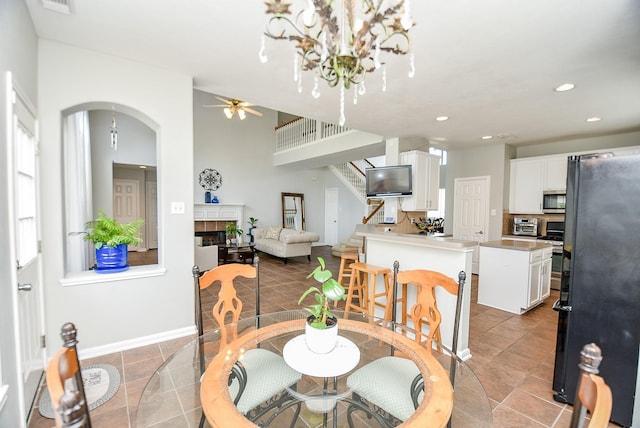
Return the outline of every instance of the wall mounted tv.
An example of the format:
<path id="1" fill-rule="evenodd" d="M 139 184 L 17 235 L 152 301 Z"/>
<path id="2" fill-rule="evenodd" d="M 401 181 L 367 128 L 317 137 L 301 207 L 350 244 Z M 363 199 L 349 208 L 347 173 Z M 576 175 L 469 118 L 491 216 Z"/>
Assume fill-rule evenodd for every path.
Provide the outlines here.
<path id="1" fill-rule="evenodd" d="M 412 169 L 411 165 L 400 165 L 396 166 L 391 166 L 371 168 L 365 169 L 366 187 L 366 191 L 367 197 L 393 197 L 408 196 L 412 195 Z"/>

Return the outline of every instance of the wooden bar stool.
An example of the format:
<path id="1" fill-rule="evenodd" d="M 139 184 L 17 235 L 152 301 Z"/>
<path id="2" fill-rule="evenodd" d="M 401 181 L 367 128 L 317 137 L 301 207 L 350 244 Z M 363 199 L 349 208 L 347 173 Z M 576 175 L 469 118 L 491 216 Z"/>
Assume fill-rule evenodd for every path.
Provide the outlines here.
<path id="1" fill-rule="evenodd" d="M 391 269 L 372 265 L 367 263 L 357 262 L 350 265 L 352 270 L 345 308 L 345 314 L 348 314 L 351 310 L 368 314 L 374 316 L 374 310 L 376 305 L 385 309 L 384 318 L 389 320 L 391 317 L 391 305 L 393 301 L 390 295 L 392 292 L 392 284 L 393 278 Z M 382 275 L 385 287 L 384 292 L 376 293 L 376 283 L 378 275 Z M 375 300 L 380 297 L 386 297 L 386 302 L 382 303 Z M 355 296 L 358 300 L 358 304 L 352 303 Z M 370 283 L 369 277 L 373 278 Z"/>
<path id="2" fill-rule="evenodd" d="M 341 256 L 341 260 L 338 277 L 337 281 L 346 288 L 348 288 L 352 274 L 352 270 L 350 266 L 352 262 L 359 262 L 359 253 L 357 247 L 345 247 L 345 248 Z M 334 307 L 338 305 L 338 301 L 334 301 Z M 345 279 L 349 279 L 347 283 L 345 283 Z"/>

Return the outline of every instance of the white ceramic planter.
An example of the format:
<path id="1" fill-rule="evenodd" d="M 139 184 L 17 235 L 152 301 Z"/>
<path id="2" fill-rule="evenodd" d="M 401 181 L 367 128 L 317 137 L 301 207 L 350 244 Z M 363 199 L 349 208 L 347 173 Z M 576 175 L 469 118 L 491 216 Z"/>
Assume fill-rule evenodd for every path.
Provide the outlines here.
<path id="1" fill-rule="evenodd" d="M 310 326 L 308 320 L 305 326 L 305 340 L 308 348 L 314 353 L 323 354 L 330 352 L 335 348 L 338 334 L 338 324 L 337 322 L 326 329 L 318 329 Z"/>

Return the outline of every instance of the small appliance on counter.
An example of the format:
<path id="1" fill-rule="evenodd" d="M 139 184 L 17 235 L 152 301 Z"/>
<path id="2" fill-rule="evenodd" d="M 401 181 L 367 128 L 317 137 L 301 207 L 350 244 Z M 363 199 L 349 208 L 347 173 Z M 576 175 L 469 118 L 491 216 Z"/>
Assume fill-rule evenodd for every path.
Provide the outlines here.
<path id="1" fill-rule="evenodd" d="M 514 221 L 513 231 L 513 235 L 517 235 L 530 236 L 536 237 L 538 233 L 538 218 L 532 218 L 516 217 L 512 220 Z"/>

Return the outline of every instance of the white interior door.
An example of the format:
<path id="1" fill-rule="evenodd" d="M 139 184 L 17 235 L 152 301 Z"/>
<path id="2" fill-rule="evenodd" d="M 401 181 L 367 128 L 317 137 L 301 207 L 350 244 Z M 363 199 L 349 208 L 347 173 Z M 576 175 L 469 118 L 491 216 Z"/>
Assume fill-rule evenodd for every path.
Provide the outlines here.
<path id="1" fill-rule="evenodd" d="M 488 236 L 489 202 L 489 177 L 474 177 L 470 178 L 455 178 L 454 213 L 453 235 L 454 239 L 468 240 L 480 242 L 485 242 Z M 472 273 L 477 274 L 479 265 L 479 248 L 475 248 L 473 258 Z"/>
<path id="2" fill-rule="evenodd" d="M 12 284 L 14 288 L 14 306 L 17 317 L 17 329 L 16 333 L 18 346 L 15 350 L 22 382 L 18 387 L 17 393 L 22 393 L 21 410 L 26 417 L 35 398 L 45 362 L 44 343 L 44 315 L 41 254 L 39 249 L 40 229 L 38 199 L 38 179 L 39 173 L 37 127 L 37 118 L 35 109 L 27 98 L 17 87 L 8 72 L 7 83 L 7 92 L 11 94 L 12 100 L 8 117 L 10 122 L 7 127 L 10 131 L 8 165 L 11 194 L 8 203 L 13 227 L 7 235 L 16 268 L 15 279 Z"/>
<path id="3" fill-rule="evenodd" d="M 338 212 L 339 188 L 329 188 L 325 190 L 325 245 L 335 245 L 338 241 Z"/>
<path id="4" fill-rule="evenodd" d="M 151 249 L 158 249 L 158 224 L 157 195 L 157 183 L 153 182 L 148 182 L 146 185 L 146 213 L 145 228 L 146 232 L 145 234 L 146 248 Z"/>
<path id="5" fill-rule="evenodd" d="M 140 202 L 139 183 L 137 180 L 115 179 L 113 181 L 113 199 L 114 219 L 119 222 L 124 223 L 129 223 L 140 218 L 139 210 Z M 130 251 L 136 251 L 140 249 L 139 247 L 130 245 L 128 249 Z M 141 245 L 144 247 L 144 243 Z"/>

